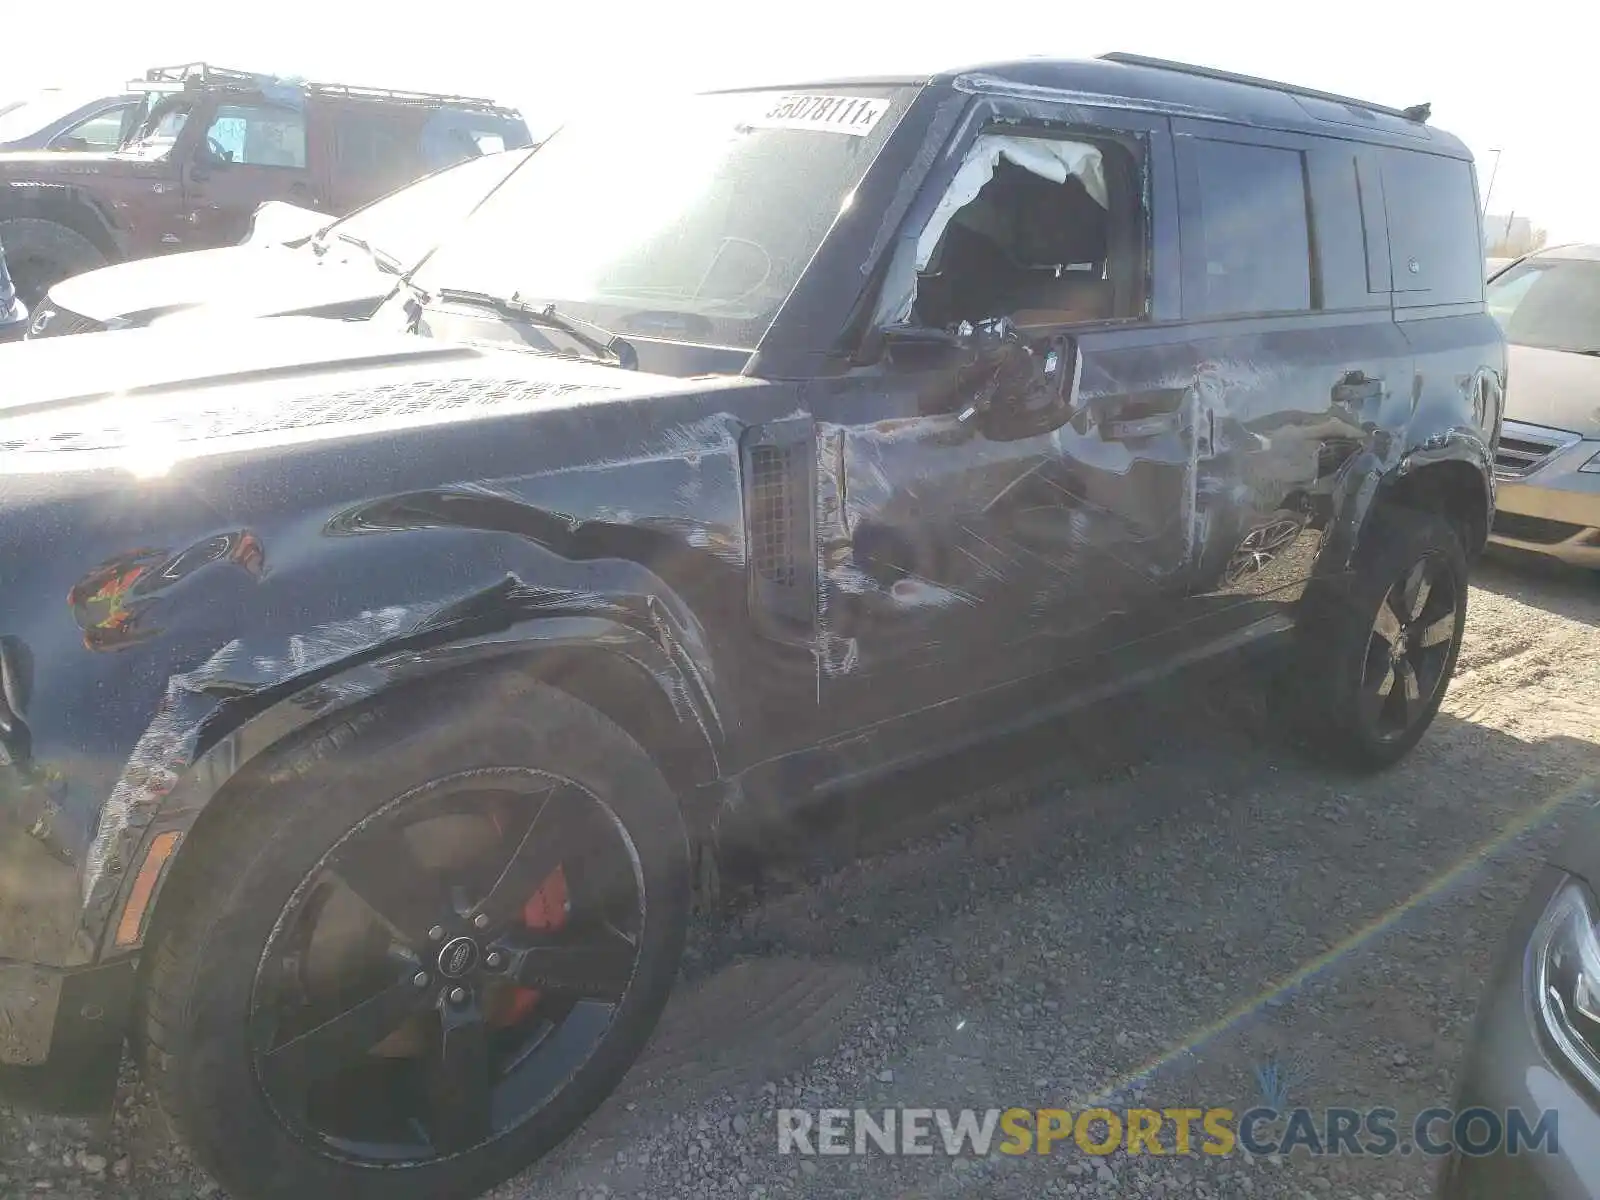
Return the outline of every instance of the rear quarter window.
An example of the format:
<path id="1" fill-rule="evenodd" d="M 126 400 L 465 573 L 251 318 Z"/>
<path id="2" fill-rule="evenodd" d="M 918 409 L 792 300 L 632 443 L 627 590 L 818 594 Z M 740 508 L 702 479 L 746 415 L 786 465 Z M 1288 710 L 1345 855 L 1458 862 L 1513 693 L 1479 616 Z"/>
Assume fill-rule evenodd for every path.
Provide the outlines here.
<path id="1" fill-rule="evenodd" d="M 1468 161 L 1403 151 L 1386 151 L 1383 160 L 1383 183 L 1387 212 L 1395 306 L 1400 307 L 1476 302 L 1484 298 L 1484 251 L 1473 167 Z"/>

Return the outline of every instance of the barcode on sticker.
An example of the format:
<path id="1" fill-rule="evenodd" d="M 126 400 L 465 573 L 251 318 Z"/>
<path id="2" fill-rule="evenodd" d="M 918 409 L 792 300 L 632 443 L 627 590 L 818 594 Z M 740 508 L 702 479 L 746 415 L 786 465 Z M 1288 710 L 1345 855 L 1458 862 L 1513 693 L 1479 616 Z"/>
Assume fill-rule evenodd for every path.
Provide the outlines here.
<path id="1" fill-rule="evenodd" d="M 888 108 L 887 99 L 852 96 L 804 94 L 787 94 L 775 98 L 762 112 L 749 122 L 752 127 L 806 129 L 835 132 L 864 137 L 876 124 Z"/>

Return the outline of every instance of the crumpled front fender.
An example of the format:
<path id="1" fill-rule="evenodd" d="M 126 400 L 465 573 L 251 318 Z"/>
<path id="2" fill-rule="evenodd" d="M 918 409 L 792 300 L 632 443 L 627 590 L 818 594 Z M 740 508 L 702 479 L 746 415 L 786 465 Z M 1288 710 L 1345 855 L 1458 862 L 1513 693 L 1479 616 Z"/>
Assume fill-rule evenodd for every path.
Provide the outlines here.
<path id="1" fill-rule="evenodd" d="M 243 682 L 228 675 L 228 663 L 251 663 L 258 676 L 273 657 L 236 651 L 170 688 L 166 719 L 155 722 L 137 754 L 153 766 L 124 776 L 131 783 L 108 803 L 85 869 L 81 935 L 85 942 L 100 937 L 99 958 L 116 958 L 138 950 L 183 840 L 204 810 L 243 772 L 307 727 L 424 681 L 432 685 L 467 674 L 491 679 L 501 669 L 525 670 L 545 675 L 550 663 L 581 674 L 594 672 L 596 655 L 611 663 L 604 680 L 629 679 L 629 696 L 596 697 L 598 707 L 637 712 L 643 688 L 672 724 L 670 749 L 687 759 L 695 785 L 714 780 L 724 732 L 714 703 L 666 607 L 647 599 L 635 604 L 545 592 L 509 581 L 440 620 L 403 630 L 399 613 L 374 614 L 373 621 L 392 632 L 376 643 L 348 623 L 299 640 L 301 660 L 316 663 L 272 683 L 270 666 L 258 686 L 219 701 L 208 685 L 224 679 L 234 688 Z M 468 620 L 499 605 L 542 611 L 494 632 L 472 634 Z M 167 755 L 192 759 L 182 771 L 157 765 Z"/>

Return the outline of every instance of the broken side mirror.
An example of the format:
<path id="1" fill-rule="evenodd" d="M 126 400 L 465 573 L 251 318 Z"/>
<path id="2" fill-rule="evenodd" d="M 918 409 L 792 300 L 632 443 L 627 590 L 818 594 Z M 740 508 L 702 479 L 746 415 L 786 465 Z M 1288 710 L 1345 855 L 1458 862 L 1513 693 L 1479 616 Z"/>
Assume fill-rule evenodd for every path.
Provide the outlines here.
<path id="1" fill-rule="evenodd" d="M 1033 341 L 1023 338 L 1007 322 L 991 330 L 980 330 L 980 337 L 989 344 L 979 353 L 984 366 L 979 389 L 959 412 L 958 421 L 974 423 L 990 440 L 1016 440 L 1046 433 L 1067 422 L 1072 415 L 1076 397 L 1079 362 L 1076 343 L 1065 334 Z"/>

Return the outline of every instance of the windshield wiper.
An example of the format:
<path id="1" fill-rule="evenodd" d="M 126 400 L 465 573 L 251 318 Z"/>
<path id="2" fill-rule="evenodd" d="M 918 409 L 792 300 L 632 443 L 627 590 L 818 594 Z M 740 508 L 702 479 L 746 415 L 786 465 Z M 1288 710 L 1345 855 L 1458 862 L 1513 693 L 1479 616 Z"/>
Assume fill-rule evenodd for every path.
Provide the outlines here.
<path id="1" fill-rule="evenodd" d="M 522 299 L 518 293 L 502 297 L 479 291 L 439 287 L 432 295 L 438 300 L 489 309 L 508 317 L 561 332 L 587 349 L 598 358 L 629 370 L 636 370 L 638 366 L 637 353 L 630 343 L 615 333 L 591 322 L 559 312 L 553 304 L 536 304 Z"/>

